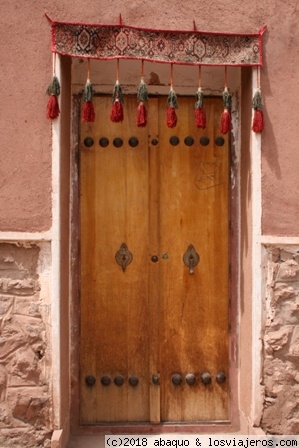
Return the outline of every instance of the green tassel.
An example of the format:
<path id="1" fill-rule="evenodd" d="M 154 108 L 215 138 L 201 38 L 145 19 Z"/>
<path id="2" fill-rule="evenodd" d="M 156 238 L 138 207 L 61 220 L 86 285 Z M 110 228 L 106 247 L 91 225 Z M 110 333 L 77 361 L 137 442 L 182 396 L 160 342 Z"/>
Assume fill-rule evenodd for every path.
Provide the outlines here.
<path id="1" fill-rule="evenodd" d="M 84 89 L 83 98 L 85 102 L 91 102 L 93 98 L 93 88 L 91 83 L 89 79 L 88 79 L 85 85 Z"/>
<path id="2" fill-rule="evenodd" d="M 262 98 L 260 90 L 257 90 L 254 95 L 252 102 L 252 106 L 254 110 L 261 110 L 263 107 Z"/>
<path id="3" fill-rule="evenodd" d="M 226 87 L 222 95 L 223 100 L 223 104 L 224 108 L 230 109 L 232 104 L 232 101 L 231 96 Z"/>
<path id="4" fill-rule="evenodd" d="M 48 95 L 52 95 L 59 96 L 60 94 L 60 84 L 58 79 L 54 74 L 52 80 L 47 89 L 47 93 Z"/>
<path id="5" fill-rule="evenodd" d="M 121 104 L 124 105 L 124 99 L 121 86 L 118 81 L 117 81 L 114 87 L 112 98 L 112 102 L 116 102 L 115 101 L 117 98 Z"/>
<path id="6" fill-rule="evenodd" d="M 202 90 L 199 88 L 196 95 L 196 99 L 197 101 L 195 103 L 195 108 L 198 109 L 203 107 L 203 102 L 204 96 Z"/>
<path id="7" fill-rule="evenodd" d="M 141 79 L 141 81 L 137 95 L 137 97 L 138 101 L 147 102 L 148 100 L 148 94 L 147 87 L 143 79 Z"/>
<path id="8" fill-rule="evenodd" d="M 167 107 L 171 106 L 172 107 L 176 109 L 178 108 L 177 96 L 174 90 L 171 87 L 167 100 Z"/>

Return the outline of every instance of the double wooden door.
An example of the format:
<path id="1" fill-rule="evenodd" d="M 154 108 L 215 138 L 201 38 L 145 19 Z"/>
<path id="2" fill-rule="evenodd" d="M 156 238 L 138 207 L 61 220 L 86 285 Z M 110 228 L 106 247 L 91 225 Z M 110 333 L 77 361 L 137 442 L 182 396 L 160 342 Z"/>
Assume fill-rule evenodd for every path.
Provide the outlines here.
<path id="1" fill-rule="evenodd" d="M 80 176 L 81 258 L 80 423 L 89 424 L 127 422 L 201 422 L 226 421 L 229 417 L 228 303 L 229 299 L 229 173 L 228 137 L 218 133 L 223 101 L 219 98 L 206 99 L 207 128 L 199 131 L 194 124 L 194 98 L 179 97 L 178 123 L 175 129 L 166 128 L 166 97 L 150 98 L 148 105 L 148 125 L 144 129 L 136 126 L 136 98 L 126 97 L 123 123 L 114 124 L 109 121 L 111 97 L 99 97 L 95 99 L 96 123 L 81 125 Z"/>

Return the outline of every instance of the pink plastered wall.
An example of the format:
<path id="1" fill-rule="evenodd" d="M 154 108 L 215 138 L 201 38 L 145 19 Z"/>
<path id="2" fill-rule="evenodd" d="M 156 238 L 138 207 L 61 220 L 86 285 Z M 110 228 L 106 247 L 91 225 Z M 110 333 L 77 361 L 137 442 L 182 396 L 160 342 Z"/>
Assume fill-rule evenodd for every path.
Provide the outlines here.
<path id="1" fill-rule="evenodd" d="M 298 101 L 299 39 L 297 1 L 291 0 L 287 3 L 276 0 L 259 1 L 253 0 L 249 5 L 240 0 L 199 2 L 174 0 L 170 3 L 164 0 L 145 2 L 140 0 L 129 2 L 104 0 L 100 1 L 88 0 L 83 5 L 81 1 L 75 0 L 70 4 L 67 0 L 35 2 L 1 1 L 0 35 L 1 41 L 1 88 L 0 125 L 1 145 L 0 208 L 6 212 L 0 215 L 0 230 L 5 231 L 42 231 L 51 228 L 51 123 L 45 119 L 46 89 L 51 77 L 50 26 L 44 14 L 45 10 L 54 19 L 65 21 L 116 23 L 121 12 L 124 23 L 137 26 L 176 29 L 192 29 L 194 19 L 198 29 L 229 32 L 256 32 L 265 24 L 268 28 L 264 40 L 264 57 L 265 65 L 262 71 L 262 88 L 265 106 L 265 130 L 262 137 L 262 187 L 263 209 L 262 225 L 264 234 L 294 236 L 298 234 L 297 220 L 299 216 L 298 193 L 299 182 L 296 168 L 299 163 L 299 152 L 297 148 L 299 137 L 298 117 L 299 111 Z"/>

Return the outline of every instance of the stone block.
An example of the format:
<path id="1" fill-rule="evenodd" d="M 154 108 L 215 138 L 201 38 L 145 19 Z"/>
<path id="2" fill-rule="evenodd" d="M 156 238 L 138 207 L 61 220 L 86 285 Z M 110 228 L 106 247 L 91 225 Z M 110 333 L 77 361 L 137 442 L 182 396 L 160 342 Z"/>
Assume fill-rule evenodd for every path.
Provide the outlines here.
<path id="1" fill-rule="evenodd" d="M 299 281 L 299 265 L 295 260 L 291 259 L 287 260 L 279 266 L 279 268 L 277 276 L 277 281 L 291 282 L 298 281 Z"/>
<path id="2" fill-rule="evenodd" d="M 21 327 L 20 327 L 19 323 L 14 320 L 15 316 L 13 316 L 3 322 L 2 329 L 0 339 L 1 358 L 4 362 L 8 355 L 9 355 L 22 346 L 28 341 L 24 338 L 24 334 Z"/>
<path id="3" fill-rule="evenodd" d="M 28 279 L 4 279 L 0 280 L 0 292 L 3 294 L 17 295 L 24 296 L 33 295 L 37 290 L 38 292 L 39 288 L 38 283 L 34 280 L 30 278 Z"/>
<path id="4" fill-rule="evenodd" d="M 282 249 L 280 251 L 280 261 L 286 261 L 294 258 L 294 256 L 292 252 Z"/>
<path id="5" fill-rule="evenodd" d="M 291 434 L 298 435 L 299 433 L 299 418 L 295 418 L 286 423 L 284 431 L 285 431 L 284 434 Z"/>
<path id="6" fill-rule="evenodd" d="M 291 385 L 286 385 L 277 396 L 276 398 L 266 397 L 263 417 L 262 424 L 263 429 L 267 432 L 274 434 L 291 434 L 288 427 L 289 423 L 293 420 L 297 420 L 298 417 L 297 402 L 294 396 L 294 390 L 296 390 L 296 386 L 294 389 Z"/>
<path id="7" fill-rule="evenodd" d="M 37 387 L 26 387 L 22 388 L 18 388 L 8 389 L 7 394 L 7 401 L 12 412 L 13 418 L 23 423 L 28 424 L 28 423 L 38 429 L 45 427 L 49 424 L 49 420 L 50 402 L 48 393 L 43 388 Z"/>
<path id="8" fill-rule="evenodd" d="M 0 243 L 0 278 L 24 279 L 27 278 L 37 278 L 37 268 L 38 258 L 40 250 L 38 246 L 31 244 L 26 243 L 22 244 L 4 243 Z"/>
<path id="9" fill-rule="evenodd" d="M 276 282 L 273 289 L 274 295 L 274 303 L 278 303 L 282 301 L 289 300 L 297 297 L 298 295 L 298 291 L 294 287 L 294 285 L 292 285 L 280 282 Z"/>
<path id="10" fill-rule="evenodd" d="M 290 345 L 289 350 L 286 356 L 287 356 L 287 358 L 296 361 L 294 362 L 298 362 L 299 360 L 299 325 L 296 325 L 294 328 L 290 342 Z"/>
<path id="11" fill-rule="evenodd" d="M 31 317 L 32 316 L 14 315 L 14 323 L 20 327 L 27 342 L 31 343 L 38 341 L 43 341 L 45 338 L 45 327 L 43 322 L 41 318 Z"/>
<path id="12" fill-rule="evenodd" d="M 36 296 L 34 296 L 29 298 L 25 297 L 16 297 L 15 300 L 14 309 L 14 313 L 19 314 L 26 315 L 34 317 L 41 317 L 40 309 L 39 307 L 40 305 Z"/>
<path id="13" fill-rule="evenodd" d="M 9 374 L 9 387 L 22 386 L 27 386 L 38 385 L 41 372 L 38 363 L 38 358 L 30 346 L 25 346 L 15 351 L 11 360 L 7 365 L 7 370 Z"/>
<path id="14" fill-rule="evenodd" d="M 280 259 L 280 249 L 277 247 L 272 248 L 268 249 L 269 257 L 270 260 L 275 263 L 279 261 Z"/>
<path id="15" fill-rule="evenodd" d="M 294 325 L 299 324 L 299 301 L 295 300 L 286 300 L 277 305 L 274 310 L 274 316 L 272 326 L 276 328 L 286 325 L 292 324 Z"/>
<path id="16" fill-rule="evenodd" d="M 10 311 L 8 310 L 12 310 L 13 300 L 13 299 L 14 298 L 1 295 L 0 296 L 0 320 L 2 316 L 7 314 Z"/>
<path id="17" fill-rule="evenodd" d="M 5 428 L 0 431 L 0 447 L 11 448 L 51 448 L 51 433 L 47 430 L 41 430 L 37 432 L 35 428 L 30 428 L 26 427 L 24 428 Z"/>
<path id="18" fill-rule="evenodd" d="M 270 331 L 266 334 L 265 339 L 265 343 L 267 344 L 275 351 L 281 350 L 289 341 L 291 334 L 293 330 L 293 326 L 291 325 L 286 325 L 276 331 Z"/>
<path id="19" fill-rule="evenodd" d="M 4 364 L 0 364 L 0 399 L 3 400 L 5 395 L 5 391 L 7 386 L 7 372 Z"/>

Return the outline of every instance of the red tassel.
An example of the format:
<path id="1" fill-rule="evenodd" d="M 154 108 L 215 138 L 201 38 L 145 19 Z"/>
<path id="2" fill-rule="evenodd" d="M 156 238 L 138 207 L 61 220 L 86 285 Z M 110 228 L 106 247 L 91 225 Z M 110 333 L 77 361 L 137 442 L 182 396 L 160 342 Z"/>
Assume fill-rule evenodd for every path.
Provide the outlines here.
<path id="1" fill-rule="evenodd" d="M 167 109 L 167 126 L 170 128 L 174 128 L 177 124 L 177 117 L 175 108 L 170 105 Z"/>
<path id="2" fill-rule="evenodd" d="M 90 101 L 85 101 L 82 110 L 82 122 L 94 122 L 95 120 L 95 113 L 93 103 Z"/>
<path id="3" fill-rule="evenodd" d="M 58 97 L 55 95 L 50 95 L 49 98 L 47 106 L 47 118 L 52 120 L 58 117 L 60 113 L 59 105 L 58 101 Z"/>
<path id="4" fill-rule="evenodd" d="M 147 111 L 145 106 L 143 102 L 141 101 L 138 106 L 137 111 L 137 120 L 136 120 L 138 128 L 139 127 L 145 127 L 147 124 Z"/>
<path id="5" fill-rule="evenodd" d="M 231 123 L 231 117 L 229 112 L 226 108 L 222 114 L 221 119 L 220 133 L 225 134 L 229 132 L 232 128 Z"/>
<path id="6" fill-rule="evenodd" d="M 123 107 L 120 101 L 118 100 L 117 100 L 113 103 L 110 115 L 110 120 L 115 123 L 118 123 L 123 121 L 124 117 L 123 111 Z"/>
<path id="7" fill-rule="evenodd" d="M 202 108 L 195 108 L 195 121 L 197 128 L 204 129 L 206 128 L 206 114 L 204 109 Z"/>
<path id="8" fill-rule="evenodd" d="M 253 119 L 252 130 L 257 133 L 259 133 L 263 131 L 264 127 L 264 120 L 263 111 L 259 109 L 258 109 L 254 111 L 254 115 Z"/>

